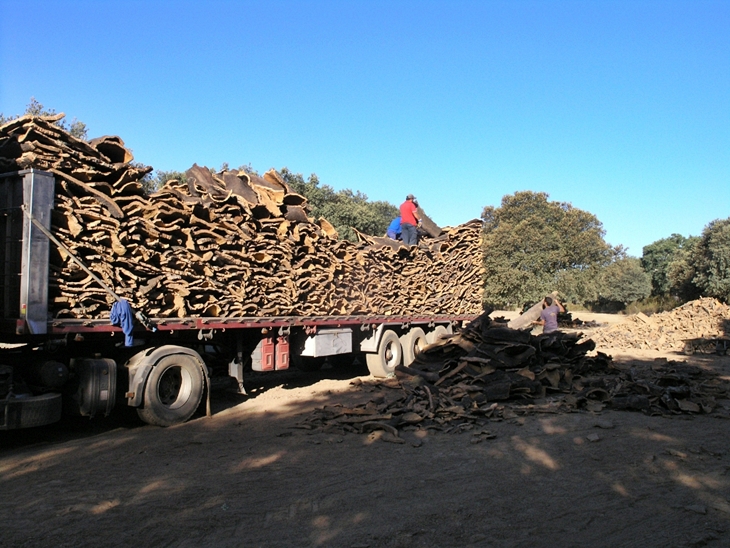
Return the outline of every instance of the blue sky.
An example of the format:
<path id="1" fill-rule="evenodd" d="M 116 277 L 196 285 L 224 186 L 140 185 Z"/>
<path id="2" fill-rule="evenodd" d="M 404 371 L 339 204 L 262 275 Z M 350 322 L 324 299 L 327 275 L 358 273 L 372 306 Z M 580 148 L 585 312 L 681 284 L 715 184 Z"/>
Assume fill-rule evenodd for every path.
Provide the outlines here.
<path id="1" fill-rule="evenodd" d="M 316 173 L 324 185 L 363 191 L 369 198 L 398 204 L 412 192 L 432 219 L 443 227 L 478 218 L 485 205 L 499 205 L 502 196 L 522 190 L 545 191 L 551 198 L 593 213 L 603 223 L 608 243 L 627 246 L 630 254 L 641 257 L 642 247 L 672 234 L 697 235 L 713 219 L 730 217 L 730 0 L 653 1 L 277 0 L 256 1 L 68 0 L 0 0 L 0 113 L 21 114 L 31 98 L 88 124 L 89 136 L 120 135 L 138 160 L 159 170 L 185 170 L 194 163 L 214 167 L 250 164 L 259 171 L 285 167 L 305 175 Z"/>

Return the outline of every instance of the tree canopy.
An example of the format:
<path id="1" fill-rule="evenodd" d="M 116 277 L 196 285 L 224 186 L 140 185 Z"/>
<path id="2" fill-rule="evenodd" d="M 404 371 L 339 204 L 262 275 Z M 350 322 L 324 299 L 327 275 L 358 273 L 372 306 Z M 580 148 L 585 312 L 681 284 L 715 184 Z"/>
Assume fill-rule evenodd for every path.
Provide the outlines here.
<path id="1" fill-rule="evenodd" d="M 168 180 L 177 180 L 186 183 L 187 181 L 187 175 L 183 172 L 173 170 L 167 171 L 159 170 L 155 170 L 144 177 L 141 182 L 143 188 L 146 194 L 150 194 L 160 189 Z"/>
<path id="2" fill-rule="evenodd" d="M 652 287 L 650 276 L 643 270 L 640 259 L 631 257 L 621 257 L 602 269 L 601 280 L 599 287 L 599 299 L 604 302 L 619 303 L 621 308 L 630 303 L 650 296 Z"/>
<path id="3" fill-rule="evenodd" d="M 484 302 L 489 305 L 512 307 L 539 300 L 551 291 L 558 290 L 563 297 L 573 302 L 596 301 L 600 295 L 598 274 L 601 267 L 609 265 L 614 259 L 623 255 L 622 248 L 614 248 L 605 242 L 603 226 L 594 215 L 573 207 L 570 203 L 548 201 L 548 193 L 523 191 L 503 197 L 500 208 L 489 206 L 483 210 L 484 230 L 483 246 L 484 252 L 485 280 Z"/>
<path id="4" fill-rule="evenodd" d="M 703 295 L 720 299 L 726 302 L 730 302 L 730 218 L 722 220 L 714 220 L 706 226 L 699 240 L 692 250 L 691 259 L 695 272 L 693 282 Z"/>
<path id="5" fill-rule="evenodd" d="M 671 297 L 680 301 L 686 301 L 705 296 L 714 297 L 730 303 L 730 218 L 722 220 L 714 220 L 705 227 L 700 237 L 692 236 L 686 238 L 677 234 L 657 241 L 643 248 L 642 266 L 652 278 L 652 293 L 657 296 Z"/>
<path id="6" fill-rule="evenodd" d="M 309 178 L 305 181 L 301 173 L 292 173 L 288 168 L 284 167 L 279 171 L 283 178 L 294 191 L 306 197 L 311 208 L 311 214 L 316 218 L 323 217 L 335 227 L 341 237 L 355 242 L 357 238 L 353 228 L 365 234 L 380 236 L 384 235 L 390 222 L 400 213 L 397 207 L 385 201 L 369 201 L 368 197 L 361 192 L 348 189 L 336 191 L 329 185 L 321 184 L 316 174 L 311 174 Z"/>
<path id="7" fill-rule="evenodd" d="M 58 120 L 55 124 L 76 138 L 83 140 L 88 140 L 86 124 L 74 118 L 69 124 L 64 119 Z M 54 109 L 47 109 L 32 96 L 30 102 L 26 107 L 24 115 L 41 116 L 52 116 L 57 114 Z M 9 116 L 7 117 L 0 113 L 0 125 L 4 124 L 20 117 L 20 115 Z"/>
<path id="8" fill-rule="evenodd" d="M 679 258 L 682 251 L 692 247 L 698 238 L 694 237 L 686 238 L 679 234 L 673 234 L 669 237 L 661 239 L 643 248 L 643 254 L 641 260 L 641 265 L 651 278 L 653 296 L 662 296 L 677 295 L 677 289 L 673 290 L 669 275 L 670 266 L 672 262 Z"/>

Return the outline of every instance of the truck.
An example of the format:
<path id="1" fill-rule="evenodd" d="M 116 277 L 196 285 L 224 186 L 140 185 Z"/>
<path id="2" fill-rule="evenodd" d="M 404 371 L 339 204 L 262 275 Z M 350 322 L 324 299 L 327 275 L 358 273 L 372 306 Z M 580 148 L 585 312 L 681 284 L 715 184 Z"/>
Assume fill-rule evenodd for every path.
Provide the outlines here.
<path id="1" fill-rule="evenodd" d="M 117 406 L 132 406 L 144 423 L 166 427 L 189 420 L 203 404 L 210 414 L 211 386 L 220 380 L 229 380 L 238 392 L 245 395 L 244 376 L 248 371 L 275 372 L 295 367 L 314 371 L 326 361 L 335 364 L 360 356 L 374 377 L 390 377 L 399 364 L 409 365 L 423 347 L 477 316 L 468 314 L 409 314 L 330 316 L 280 316 L 148 318 L 138 312 L 136 325 L 126 342 L 120 326 L 110 324 L 110 319 L 80 318 L 53 318 L 49 313 L 49 257 L 51 246 L 60 245 L 51 232 L 55 181 L 53 173 L 30 169 L 0 175 L 0 265 L 4 266 L 0 282 L 0 431 L 41 426 L 59 421 L 64 413 L 109 416 Z M 105 288 L 116 298 L 112 289 Z"/>

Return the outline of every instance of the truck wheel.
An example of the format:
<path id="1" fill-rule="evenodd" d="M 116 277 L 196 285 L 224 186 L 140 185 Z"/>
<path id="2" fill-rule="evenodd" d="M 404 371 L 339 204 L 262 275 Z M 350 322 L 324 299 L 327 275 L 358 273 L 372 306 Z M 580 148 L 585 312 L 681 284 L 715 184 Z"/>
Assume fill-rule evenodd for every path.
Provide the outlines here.
<path id="1" fill-rule="evenodd" d="M 187 421 L 197 409 L 202 399 L 205 384 L 202 368 L 192 356 L 184 354 L 175 354 L 163 357 L 155 366 L 150 373 L 145 386 L 143 407 L 137 409 L 138 416 L 148 424 L 160 426 L 169 426 Z"/>
<path id="2" fill-rule="evenodd" d="M 427 336 L 427 340 L 428 344 L 432 344 L 437 341 L 443 336 L 448 335 L 448 330 L 442 325 L 438 325 L 432 330 L 434 331 L 429 332 Z"/>
<path id="3" fill-rule="evenodd" d="M 83 416 L 93 417 L 98 413 L 103 412 L 105 416 L 109 416 L 116 402 L 117 366 L 114 360 L 102 358 L 95 359 L 73 359 L 72 361 L 78 373 L 79 379 L 79 387 L 74 397 L 79 413 Z"/>
<path id="4" fill-rule="evenodd" d="M 37 396 L 26 396 L 8 399 L 4 405 L 4 424 L 0 423 L 0 431 L 41 426 L 57 422 L 61 419 L 62 411 L 62 395 L 58 393 L 48 393 Z"/>
<path id="5" fill-rule="evenodd" d="M 424 332 L 420 327 L 415 327 L 403 336 L 400 338 L 403 354 L 403 365 L 408 366 L 414 361 L 416 357 L 428 343 Z"/>
<path id="6" fill-rule="evenodd" d="M 386 377 L 393 374 L 396 366 L 401 363 L 403 352 L 399 339 L 396 333 L 391 330 L 385 330 L 379 344 L 377 353 L 370 353 L 366 354 L 366 362 L 371 375 L 375 377 Z"/>

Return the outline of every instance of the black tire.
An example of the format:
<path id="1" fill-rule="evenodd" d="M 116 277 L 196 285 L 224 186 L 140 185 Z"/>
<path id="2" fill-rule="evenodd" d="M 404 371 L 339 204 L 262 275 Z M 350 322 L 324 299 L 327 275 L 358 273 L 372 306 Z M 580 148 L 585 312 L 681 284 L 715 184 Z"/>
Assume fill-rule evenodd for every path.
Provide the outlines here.
<path id="1" fill-rule="evenodd" d="M 54 392 L 37 396 L 27 396 L 20 398 L 10 398 L 5 405 L 5 415 L 4 420 L 5 424 L 0 424 L 0 430 L 8 430 L 26 428 L 48 425 L 57 422 L 61 419 L 62 411 L 62 395 Z"/>
<path id="2" fill-rule="evenodd" d="M 174 354 L 165 356 L 154 366 L 146 382 L 143 407 L 137 409 L 138 416 L 148 424 L 159 426 L 169 426 L 185 422 L 194 414 L 201 402 L 205 386 L 204 375 L 200 365 L 196 359 L 186 354 Z"/>
<path id="3" fill-rule="evenodd" d="M 420 352 L 428 343 L 424 331 L 418 327 L 413 328 L 400 338 L 403 354 L 403 365 L 408 366 L 412 363 Z"/>
<path id="4" fill-rule="evenodd" d="M 379 344 L 377 353 L 370 353 L 366 354 L 366 362 L 371 375 L 375 377 L 387 377 L 393 375 L 396 366 L 402 362 L 403 352 L 398 335 L 391 330 L 385 330 Z"/>

